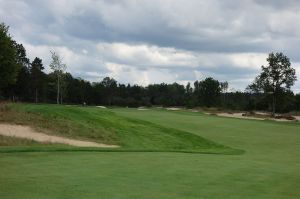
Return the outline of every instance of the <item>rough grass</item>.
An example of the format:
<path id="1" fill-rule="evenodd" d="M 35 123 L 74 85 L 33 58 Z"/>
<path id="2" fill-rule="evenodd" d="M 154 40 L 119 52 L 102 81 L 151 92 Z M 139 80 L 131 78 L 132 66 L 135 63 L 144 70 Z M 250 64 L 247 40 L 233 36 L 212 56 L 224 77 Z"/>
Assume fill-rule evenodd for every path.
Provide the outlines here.
<path id="1" fill-rule="evenodd" d="M 121 146 L 122 150 L 135 151 L 175 151 L 192 152 L 215 153 L 238 154 L 243 152 L 214 142 L 203 138 L 197 135 L 184 131 L 152 123 L 147 121 L 119 116 L 110 110 L 105 110 L 97 108 L 73 106 L 43 105 L 21 104 L 11 104 L 3 109 L 0 118 L 0 122 L 4 122 L 28 125 L 48 133 L 66 136 L 67 137 L 89 140 L 109 144 L 116 144 Z M 71 150 L 69 148 L 65 150 Z"/>
<path id="2" fill-rule="evenodd" d="M 38 143 L 32 140 L 26 139 L 22 139 L 13 137 L 9 137 L 0 135 L 0 146 L 25 146 L 23 145 L 27 146 L 38 145 Z"/>

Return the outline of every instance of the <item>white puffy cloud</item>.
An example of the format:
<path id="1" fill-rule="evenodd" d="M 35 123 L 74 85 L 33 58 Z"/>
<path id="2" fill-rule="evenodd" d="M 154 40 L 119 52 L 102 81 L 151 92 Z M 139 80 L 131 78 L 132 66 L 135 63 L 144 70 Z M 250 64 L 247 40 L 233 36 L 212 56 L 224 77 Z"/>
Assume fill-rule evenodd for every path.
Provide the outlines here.
<path id="1" fill-rule="evenodd" d="M 111 61 L 116 60 L 114 61 L 122 62 L 138 66 L 153 67 L 168 67 L 177 66 L 194 67 L 198 66 L 196 55 L 191 52 L 177 50 L 174 48 L 167 48 L 155 46 L 150 46 L 145 44 L 141 45 L 131 45 L 124 43 L 98 43 L 97 47 L 99 54 L 103 55 L 106 59 L 110 59 Z"/>
<path id="2" fill-rule="evenodd" d="M 212 53 L 196 52 L 184 50 L 180 50 L 173 48 L 168 48 L 155 46 L 143 45 L 131 45 L 123 43 L 98 43 L 97 47 L 99 54 L 103 55 L 107 60 L 121 62 L 137 66 L 159 67 L 161 68 L 184 67 L 191 68 L 200 67 L 208 67 L 213 68 L 222 65 L 230 65 L 238 67 L 244 67 L 246 68 L 259 67 L 266 62 L 265 61 L 267 55 L 263 53 Z"/>

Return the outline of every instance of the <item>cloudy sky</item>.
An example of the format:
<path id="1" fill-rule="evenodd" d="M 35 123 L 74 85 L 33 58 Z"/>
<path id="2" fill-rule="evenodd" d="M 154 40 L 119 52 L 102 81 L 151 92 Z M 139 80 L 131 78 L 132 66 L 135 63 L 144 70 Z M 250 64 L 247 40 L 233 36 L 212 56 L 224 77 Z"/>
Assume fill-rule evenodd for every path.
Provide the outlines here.
<path id="1" fill-rule="evenodd" d="M 298 80 L 300 78 L 300 0 L 294 0 L 141 0 L 22 0 L 0 0 L 0 20 L 10 26 L 10 31 L 14 38 L 25 46 L 28 55 L 32 60 L 35 56 L 42 58 L 45 66 L 49 66 L 50 56 L 50 50 L 55 50 L 63 57 L 69 71 L 76 77 L 80 77 L 92 81 L 99 81 L 106 76 L 112 77 L 123 83 L 135 83 L 145 85 L 150 83 L 173 82 L 185 83 L 189 81 L 201 80 L 209 76 L 213 77 L 221 81 L 228 81 L 231 88 L 243 91 L 260 71 L 260 66 L 266 64 L 265 60 L 269 52 L 281 51 L 291 58 L 292 65 L 297 71 Z M 300 93 L 300 81 L 292 89 Z"/>

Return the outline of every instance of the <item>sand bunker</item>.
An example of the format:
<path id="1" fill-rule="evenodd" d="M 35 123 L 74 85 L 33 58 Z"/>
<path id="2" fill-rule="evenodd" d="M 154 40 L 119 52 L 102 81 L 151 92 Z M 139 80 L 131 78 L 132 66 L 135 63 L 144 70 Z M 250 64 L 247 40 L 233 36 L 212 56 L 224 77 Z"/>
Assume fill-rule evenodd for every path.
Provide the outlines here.
<path id="1" fill-rule="evenodd" d="M 136 109 L 141 111 L 150 110 L 147 108 L 143 107 L 139 107 Z"/>
<path id="2" fill-rule="evenodd" d="M 237 118 L 247 119 L 260 120 L 264 120 L 264 118 L 260 118 L 254 117 L 243 116 L 243 113 L 231 113 L 233 114 L 227 113 L 217 113 L 218 116 L 228 117 Z"/>
<path id="3" fill-rule="evenodd" d="M 56 143 L 69 145 L 73 146 L 84 147 L 93 147 L 114 148 L 119 146 L 113 145 L 109 145 L 97 143 L 96 142 L 84 141 L 72 139 L 56 136 L 49 135 L 35 131 L 35 130 L 27 126 L 18 125 L 6 124 L 0 124 L 0 135 L 28 139 L 33 140 L 38 142 L 49 143 Z"/>
<path id="4" fill-rule="evenodd" d="M 108 107 L 102 106 L 97 106 L 95 107 L 106 109 Z"/>
<path id="5" fill-rule="evenodd" d="M 166 108 L 166 110 L 170 110 L 174 111 L 178 110 L 182 110 L 182 108 L 170 107 L 168 108 Z"/>
<path id="6" fill-rule="evenodd" d="M 297 119 L 300 123 L 300 116 L 292 116 L 296 118 L 296 121 Z"/>
<path id="7" fill-rule="evenodd" d="M 290 120 L 282 118 L 280 119 L 268 117 L 260 117 L 250 116 L 246 116 L 242 115 L 245 113 L 216 113 L 216 115 L 225 117 L 238 118 L 246 119 L 259 120 L 270 120 L 282 122 L 289 122 L 294 120 Z M 298 116 L 292 116 L 296 119 L 293 121 L 300 121 L 300 117 Z M 264 113 L 260 115 L 266 116 L 268 114 Z"/>
<path id="8" fill-rule="evenodd" d="M 188 109 L 189 111 L 194 112 L 199 112 L 199 110 L 193 109 Z"/>

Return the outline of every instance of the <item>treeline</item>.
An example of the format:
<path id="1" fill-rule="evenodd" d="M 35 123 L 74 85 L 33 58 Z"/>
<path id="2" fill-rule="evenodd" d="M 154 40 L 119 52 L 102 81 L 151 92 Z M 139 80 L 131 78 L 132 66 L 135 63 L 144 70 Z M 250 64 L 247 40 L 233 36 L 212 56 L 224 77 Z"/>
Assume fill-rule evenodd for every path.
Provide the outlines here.
<path id="1" fill-rule="evenodd" d="M 137 85 L 121 84 L 112 78 L 106 77 L 102 81 L 90 83 L 90 82 L 79 78 L 75 78 L 69 73 L 65 73 L 60 99 L 60 103 L 71 104 L 103 105 L 108 106 L 126 106 L 130 107 L 149 106 L 180 106 L 189 108 L 198 107 L 217 107 L 234 110 L 271 110 L 271 103 L 272 99 L 270 95 L 241 92 L 221 92 L 221 83 L 213 78 L 207 78 L 202 81 L 195 81 L 193 87 L 189 84 L 186 86 L 176 83 L 170 84 L 160 83 L 162 84 L 151 84 L 145 87 Z M 36 80 L 28 68 L 24 68 L 19 73 L 16 84 L 3 90 L 2 97 L 13 101 L 47 103 L 57 103 L 57 91 L 56 76 L 52 73 L 48 74 L 42 73 L 42 79 Z M 278 112 L 288 112 L 294 110 L 300 110 L 300 94 L 294 95 L 293 92 L 285 93 L 278 99 L 277 108 Z M 38 85 L 34 86 L 35 81 L 41 81 Z"/>
<path id="2" fill-rule="evenodd" d="M 168 84 L 164 83 L 145 86 L 118 83 L 117 81 L 109 77 L 105 77 L 102 81 L 96 82 L 91 82 L 78 78 L 73 77 L 72 75 L 54 67 L 55 63 L 59 66 L 63 65 L 58 56 L 55 61 L 55 53 L 52 53 L 52 63 L 53 73 L 45 74 L 42 59 L 37 57 L 32 62 L 27 58 L 25 49 L 22 44 L 17 44 L 8 33 L 8 27 L 1 23 L 0 28 L 0 99 L 5 100 L 26 102 L 47 103 L 81 104 L 94 105 L 121 106 L 135 107 L 144 106 L 179 106 L 191 108 L 196 107 L 219 107 L 227 109 L 246 110 L 271 110 L 272 96 L 259 92 L 228 92 L 228 83 L 219 81 L 209 77 L 203 80 L 183 85 L 176 83 Z M 276 106 L 278 112 L 287 112 L 293 110 L 300 110 L 300 94 L 295 95 L 291 90 L 285 90 L 278 95 Z"/>

